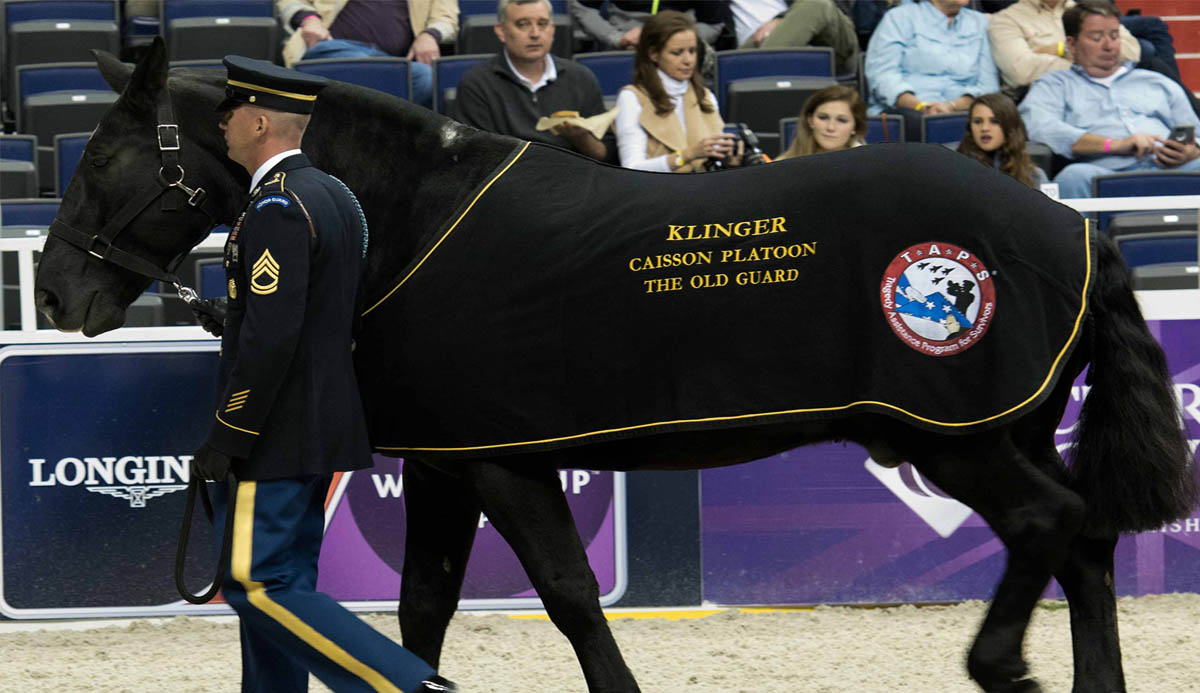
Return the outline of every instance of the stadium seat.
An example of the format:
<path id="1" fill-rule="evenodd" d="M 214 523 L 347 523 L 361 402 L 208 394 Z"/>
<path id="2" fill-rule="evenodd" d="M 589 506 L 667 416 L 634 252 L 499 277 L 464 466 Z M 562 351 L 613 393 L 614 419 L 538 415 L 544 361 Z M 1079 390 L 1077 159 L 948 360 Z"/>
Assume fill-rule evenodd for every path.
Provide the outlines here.
<path id="1" fill-rule="evenodd" d="M 60 204 L 60 199 L 42 198 L 29 198 L 25 199 L 7 199 L 0 203 L 0 226 L 9 227 L 48 227 L 56 215 Z"/>
<path id="2" fill-rule="evenodd" d="M 433 111 L 445 115 L 449 113 L 449 105 L 453 103 L 455 89 L 457 84 L 468 70 L 477 63 L 490 60 L 494 56 L 485 54 L 475 54 L 471 55 L 459 55 L 439 58 L 433 61 Z"/>
<path id="3" fill-rule="evenodd" d="M 502 46 L 495 34 L 494 27 L 497 22 L 497 2 L 493 0 L 458 0 L 460 26 L 455 45 L 455 54 L 460 55 L 498 52 Z M 570 58 L 573 53 L 573 34 L 571 22 L 566 10 L 566 0 L 551 0 L 553 14 L 551 18 L 555 28 L 555 33 L 550 52 L 557 57 Z"/>
<path id="4" fill-rule="evenodd" d="M 225 71 L 225 67 L 222 59 L 210 58 L 211 59 L 178 60 L 169 62 L 169 68 L 211 69 Z"/>
<path id="5" fill-rule="evenodd" d="M 117 0 L 1 0 L 3 7 L 0 15 L 3 19 L 4 35 L 4 65 L 8 66 L 0 77 L 4 84 L 4 98 L 11 99 L 14 95 L 9 85 L 15 84 L 16 67 L 22 65 L 91 60 L 89 49 L 104 49 L 116 55 L 120 49 L 120 35 L 117 22 L 119 15 Z"/>
<path id="6" fill-rule="evenodd" d="M 227 296 L 227 291 L 223 258 L 219 257 L 201 257 L 194 260 L 195 289 L 202 298 L 209 299 Z M 220 227 L 227 231 L 227 227 Z"/>
<path id="7" fill-rule="evenodd" d="M 397 57 L 375 57 L 373 58 L 330 58 L 299 61 L 294 67 L 299 71 L 374 89 L 407 100 L 411 100 L 411 74 L 409 60 Z"/>
<path id="8" fill-rule="evenodd" d="M 1138 291 L 1151 290 L 1164 290 L 1197 289 L 1200 285 L 1200 263 L 1192 262 L 1153 264 L 1143 265 L 1132 268 L 1132 276 L 1134 289 Z"/>
<path id="9" fill-rule="evenodd" d="M 604 51 L 575 55 L 575 61 L 589 68 L 599 81 L 607 108 L 612 108 L 615 104 L 618 93 L 622 87 L 632 83 L 634 63 L 634 55 L 632 51 Z"/>
<path id="10" fill-rule="evenodd" d="M 169 60 L 219 59 L 228 54 L 234 54 L 275 62 L 280 50 L 280 26 L 274 15 L 273 0 L 161 0 L 162 34 L 166 42 Z"/>
<path id="11" fill-rule="evenodd" d="M 1200 195 L 1200 172 L 1172 171 L 1136 171 L 1097 176 L 1092 183 L 1092 194 L 1094 198 L 1174 195 Z M 1100 212 L 1097 216 L 1098 225 L 1101 230 L 1107 230 L 1110 219 L 1115 215 L 1111 212 Z"/>
<path id="12" fill-rule="evenodd" d="M 21 66 L 17 67 L 17 88 L 18 92 L 17 123 L 18 131 L 36 136 L 39 147 L 39 177 L 43 186 L 51 188 L 52 154 L 53 136 L 59 133 L 91 132 L 118 97 L 103 79 L 95 62 L 79 62 Z M 48 170 L 40 165 L 43 151 L 50 166 Z"/>
<path id="13" fill-rule="evenodd" d="M 0 135 L 0 198 L 20 198 L 37 197 L 38 191 L 37 150 L 35 137 L 28 135 L 17 135 Z"/>
<path id="14" fill-rule="evenodd" d="M 61 198 L 64 193 L 77 165 L 81 159 L 83 152 L 90 137 L 90 132 L 59 134 L 54 136 L 55 168 L 56 195 Z"/>
<path id="15" fill-rule="evenodd" d="M 723 115 L 728 122 L 728 87 L 731 82 L 743 79 L 765 77 L 834 77 L 834 58 L 832 49 L 827 47 L 807 47 L 786 49 L 754 49 L 717 51 L 716 56 L 716 95 Z M 796 104 L 794 111 L 798 111 L 802 104 Z"/>
<path id="16" fill-rule="evenodd" d="M 903 116 L 895 114 L 879 114 L 867 117 L 867 131 L 865 140 L 868 144 L 885 143 L 899 143 L 905 140 L 905 128 Z"/>
<path id="17" fill-rule="evenodd" d="M 921 119 L 922 126 L 921 141 L 926 143 L 939 144 L 956 148 L 961 141 L 966 131 L 968 116 L 967 112 L 956 112 L 944 114 L 923 115 Z"/>
<path id="18" fill-rule="evenodd" d="M 1187 231 L 1171 231 L 1156 233 L 1144 233 L 1124 235 L 1115 239 L 1128 267 L 1169 263 L 1196 263 L 1198 258 L 1198 235 L 1195 229 Z"/>

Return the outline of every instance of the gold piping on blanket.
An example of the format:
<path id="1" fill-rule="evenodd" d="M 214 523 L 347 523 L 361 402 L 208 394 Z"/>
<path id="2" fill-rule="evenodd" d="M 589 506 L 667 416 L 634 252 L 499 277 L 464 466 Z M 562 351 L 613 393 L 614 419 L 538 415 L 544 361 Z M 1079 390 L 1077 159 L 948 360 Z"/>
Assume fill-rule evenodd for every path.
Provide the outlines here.
<path id="1" fill-rule="evenodd" d="M 381 299 L 360 315 L 365 316 L 384 302 L 402 286 L 425 262 L 438 248 L 446 238 L 450 235 L 488 189 L 502 176 L 506 173 L 513 164 L 522 156 L 531 142 L 526 142 L 520 150 L 504 168 L 484 186 L 468 206 L 443 235 L 407 275 Z"/>
<path id="2" fill-rule="evenodd" d="M 941 422 L 914 414 L 900 407 L 879 401 L 859 401 L 837 406 L 785 410 L 737 415 L 663 421 L 595 431 L 538 440 L 475 446 L 438 448 L 434 447 L 376 446 L 376 450 L 394 452 L 461 452 L 510 448 L 559 442 L 615 433 L 682 424 L 740 420 L 792 414 L 841 411 L 864 405 L 873 405 L 893 410 L 915 420 L 940 427 L 959 428 L 972 426 L 996 420 L 1022 408 L 1037 398 L 1050 384 L 1068 350 L 1075 342 L 1087 310 L 1087 300 L 1092 271 L 1090 234 L 1091 220 L 1085 220 L 1084 238 L 1085 262 L 1085 279 L 1081 294 L 1081 304 L 1071 333 L 1051 365 L 1048 374 L 1036 391 L 1023 401 L 1002 412 L 979 420 L 964 422 Z"/>

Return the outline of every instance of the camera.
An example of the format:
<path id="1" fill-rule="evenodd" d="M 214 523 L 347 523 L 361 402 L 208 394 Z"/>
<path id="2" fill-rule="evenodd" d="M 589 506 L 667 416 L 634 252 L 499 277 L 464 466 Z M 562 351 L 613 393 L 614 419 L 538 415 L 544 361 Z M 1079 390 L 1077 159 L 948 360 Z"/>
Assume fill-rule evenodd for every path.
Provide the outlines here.
<path id="1" fill-rule="evenodd" d="M 1195 137 L 1194 126 L 1190 125 L 1177 125 L 1172 128 L 1169 137 L 1170 140 L 1183 144 L 1189 144 L 1193 142 Z"/>
<path id="2" fill-rule="evenodd" d="M 740 140 L 743 144 L 742 167 L 751 166 L 765 163 L 764 153 L 759 146 L 758 138 L 752 130 L 744 123 L 733 123 L 725 125 L 724 132 L 733 136 L 736 141 Z M 704 164 L 704 170 L 709 171 L 723 170 L 730 167 L 724 158 L 709 157 Z"/>

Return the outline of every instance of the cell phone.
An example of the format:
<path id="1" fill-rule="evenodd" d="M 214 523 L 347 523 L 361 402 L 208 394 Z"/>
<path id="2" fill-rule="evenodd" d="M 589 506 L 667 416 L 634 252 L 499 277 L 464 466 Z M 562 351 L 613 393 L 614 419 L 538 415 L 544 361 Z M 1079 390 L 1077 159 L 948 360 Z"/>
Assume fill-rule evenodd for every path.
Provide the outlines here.
<path id="1" fill-rule="evenodd" d="M 1195 130 L 1193 125 L 1177 125 L 1172 128 L 1169 137 L 1170 140 L 1183 144 L 1191 144 L 1195 139 Z"/>

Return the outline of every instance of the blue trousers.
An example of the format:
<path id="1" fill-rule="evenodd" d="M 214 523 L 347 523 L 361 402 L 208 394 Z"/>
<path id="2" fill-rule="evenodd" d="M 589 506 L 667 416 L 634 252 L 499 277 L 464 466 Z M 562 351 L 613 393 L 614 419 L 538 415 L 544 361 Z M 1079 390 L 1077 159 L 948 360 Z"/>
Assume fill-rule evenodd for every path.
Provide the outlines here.
<path id="1" fill-rule="evenodd" d="M 1138 161 L 1135 165 L 1119 170 L 1115 170 L 1084 162 L 1070 164 L 1062 169 L 1054 179 L 1059 186 L 1059 194 L 1061 198 L 1092 198 L 1092 180 L 1097 176 L 1120 172 L 1125 172 L 1147 170 L 1170 171 L 1200 171 L 1200 159 L 1193 160 L 1179 167 L 1171 169 L 1162 169 L 1155 165 L 1151 156 Z"/>
<path id="2" fill-rule="evenodd" d="M 302 693 L 307 690 L 309 671 L 333 691 L 409 693 L 436 672 L 427 663 L 366 624 L 327 595 L 315 591 L 319 553 L 324 531 L 324 501 L 329 485 L 329 476 L 263 481 L 239 481 L 237 488 L 230 562 L 222 586 L 223 596 L 239 615 L 242 659 L 242 691 L 248 693 Z M 223 534 L 229 487 L 215 483 L 208 486 L 213 499 L 217 542 Z"/>
<path id="3" fill-rule="evenodd" d="M 332 39 L 315 43 L 304 55 L 302 59 L 383 57 L 389 55 L 373 45 L 357 41 L 341 39 Z M 432 66 L 415 61 L 410 61 L 412 101 L 431 109 L 433 88 Z"/>

